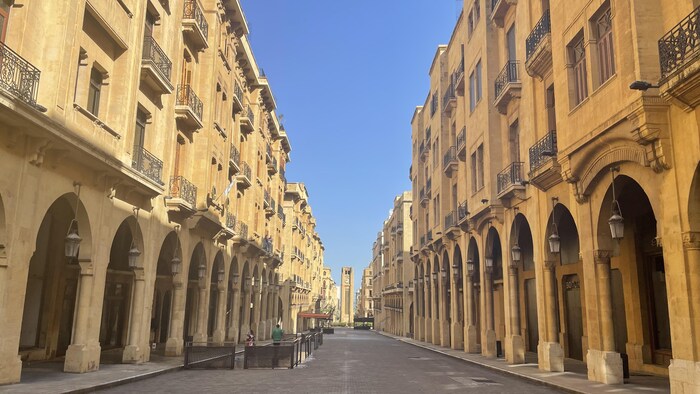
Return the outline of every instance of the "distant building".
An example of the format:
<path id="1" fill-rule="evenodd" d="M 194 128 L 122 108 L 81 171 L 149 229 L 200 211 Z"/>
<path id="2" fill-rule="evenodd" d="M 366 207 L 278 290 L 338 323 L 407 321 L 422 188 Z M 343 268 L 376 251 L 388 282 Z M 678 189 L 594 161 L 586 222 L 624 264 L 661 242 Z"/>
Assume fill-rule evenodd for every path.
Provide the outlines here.
<path id="1" fill-rule="evenodd" d="M 372 268 L 368 267 L 363 270 L 363 274 L 361 283 L 361 287 L 359 291 L 358 298 L 358 306 L 356 316 L 363 317 L 373 317 L 373 305 L 374 303 L 372 299 L 373 294 L 372 283 Z"/>
<path id="2" fill-rule="evenodd" d="M 354 305 L 353 291 L 354 279 L 353 269 L 350 267 L 343 267 L 341 277 L 341 294 L 340 303 L 341 307 L 340 320 L 341 323 L 350 323 L 353 321 Z"/>

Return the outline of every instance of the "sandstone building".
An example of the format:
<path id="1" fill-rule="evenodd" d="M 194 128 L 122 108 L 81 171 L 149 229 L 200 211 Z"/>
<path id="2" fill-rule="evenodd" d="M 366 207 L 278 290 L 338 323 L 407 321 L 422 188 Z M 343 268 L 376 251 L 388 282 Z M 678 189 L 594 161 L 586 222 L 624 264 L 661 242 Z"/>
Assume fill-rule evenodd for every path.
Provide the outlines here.
<path id="1" fill-rule="evenodd" d="M 700 137 L 697 116 L 699 65 L 695 29 L 700 13 L 695 2 L 650 0 L 552 1 L 466 0 L 448 45 L 438 47 L 429 73 L 430 89 L 423 105 L 416 108 L 412 121 L 413 242 L 415 323 L 414 338 L 491 357 L 504 356 L 509 363 L 524 363 L 526 352 L 535 355 L 542 371 L 564 371 L 566 358 L 586 362 L 589 379 L 610 384 L 622 383 L 624 357 L 632 372 L 668 377 L 673 392 L 688 393 L 700 390 L 700 304 L 699 239 L 700 217 Z"/>
<path id="2" fill-rule="evenodd" d="M 101 357 L 132 364 L 148 361 L 151 351 L 171 356 L 182 354 L 184 341 L 239 342 L 250 329 L 261 339 L 269 338 L 271 326 L 281 321 L 288 332 L 307 327 L 297 321 L 297 312 L 314 308 L 320 292 L 323 246 L 313 228 L 314 219 L 302 196 L 303 184 L 287 184 L 285 173 L 291 150 L 288 135 L 277 119 L 275 99 L 267 78 L 260 73 L 248 39 L 248 26 L 238 0 L 95 0 L 45 1 L 29 0 L 19 4 L 9 1 L 0 2 L 0 53 L 0 285 L 0 383 L 18 382 L 24 361 L 64 358 L 65 372 L 97 371 Z M 298 220 L 307 232 L 298 236 Z"/>

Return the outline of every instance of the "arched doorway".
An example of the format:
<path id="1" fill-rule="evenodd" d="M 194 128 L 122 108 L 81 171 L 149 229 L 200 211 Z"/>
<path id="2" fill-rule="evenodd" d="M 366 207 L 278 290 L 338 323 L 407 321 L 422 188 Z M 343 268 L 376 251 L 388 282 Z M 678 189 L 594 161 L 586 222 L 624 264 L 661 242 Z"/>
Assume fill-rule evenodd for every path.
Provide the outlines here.
<path id="1" fill-rule="evenodd" d="M 76 194 L 70 193 L 60 197 L 50 206 L 40 224 L 36 239 L 35 250 L 30 260 L 24 303 L 19 352 L 27 360 L 43 360 L 64 356 L 70 344 L 73 331 L 74 315 L 77 296 L 80 270 L 79 262 L 89 262 L 91 253 L 91 228 L 85 208 L 79 201 Z M 76 229 L 82 239 L 77 261 L 67 258 L 65 254 L 65 238 L 70 229 Z M 77 223 L 72 221 L 77 217 Z"/>
<path id="2" fill-rule="evenodd" d="M 503 257 L 500 236 L 495 227 L 489 227 L 486 238 L 484 273 L 485 271 L 484 284 L 485 308 L 486 308 L 486 334 L 488 339 L 492 332 L 494 334 L 494 344 L 488 343 L 489 346 L 493 346 L 496 348 L 487 349 L 487 355 L 503 356 L 505 333 L 505 303 L 503 283 Z"/>
<path id="3" fill-rule="evenodd" d="M 214 332 L 218 325 L 218 308 L 220 297 L 222 297 L 223 290 L 220 291 L 219 284 L 224 282 L 225 276 L 225 270 L 223 256 L 223 252 L 219 251 L 215 257 L 211 273 L 210 274 L 209 299 L 208 309 L 207 336 L 208 340 L 212 340 L 214 336 Z"/>
<path id="4" fill-rule="evenodd" d="M 447 251 L 443 251 L 442 266 L 439 280 L 441 289 L 441 296 L 443 300 L 442 307 L 443 307 L 442 332 L 443 335 L 442 340 L 442 346 L 450 347 L 452 344 L 451 330 L 452 322 L 452 298 L 450 259 Z"/>
<path id="5" fill-rule="evenodd" d="M 197 324 L 200 319 L 200 315 L 207 312 L 203 310 L 200 310 L 199 306 L 202 293 L 200 290 L 200 279 L 203 279 L 206 274 L 206 256 L 203 244 L 200 242 L 195 247 L 191 256 L 190 261 L 187 278 L 187 290 L 184 325 L 183 335 L 185 342 L 192 342 L 198 330 Z"/>
<path id="6" fill-rule="evenodd" d="M 642 353 L 642 360 L 630 360 L 632 366 L 637 363 L 652 364 L 668 367 L 672 356 L 672 348 L 667 284 L 662 244 L 657 241 L 657 220 L 648 196 L 639 184 L 630 177 L 620 175 L 615 178 L 616 197 L 624 220 L 624 237 L 617 242 L 613 242 L 608 221 L 612 214 L 612 187 L 608 190 L 602 204 L 598 224 L 598 247 L 613 251 L 611 262 L 611 298 L 613 313 L 613 325 L 616 352 L 626 353 L 627 344 L 640 349 L 649 349 Z M 635 300 L 630 304 L 639 305 L 639 309 L 632 312 L 636 327 L 628 332 L 625 305 L 630 305 L 624 299 Z M 632 354 L 630 358 L 635 358 L 636 354 Z"/>
<path id="7" fill-rule="evenodd" d="M 465 338 L 469 352 L 481 352 L 482 315 L 480 299 L 481 299 L 481 268 L 480 255 L 477 240 L 472 236 L 469 241 L 467 253 L 467 309 L 468 325 L 467 334 Z"/>
<path id="8" fill-rule="evenodd" d="M 226 339 L 230 341 L 237 341 L 237 332 L 238 326 L 236 323 L 236 315 L 238 311 L 238 305 L 241 300 L 237 297 L 238 285 L 240 282 L 240 275 L 237 257 L 233 257 L 229 272 L 229 278 L 227 282 L 228 289 L 227 291 L 226 314 Z"/>
<path id="9" fill-rule="evenodd" d="M 129 261 L 130 250 L 136 248 L 140 251 L 144 250 L 140 227 L 135 217 L 131 216 L 124 220 L 117 229 L 110 251 L 110 255 L 105 282 L 102 315 L 100 327 L 100 344 L 102 351 L 101 362 L 105 363 L 114 362 L 122 363 L 122 350 L 127 345 L 128 333 L 131 317 L 132 301 L 134 285 L 134 273 Z M 133 307 L 142 309 L 143 305 L 133 305 Z"/>
<path id="10" fill-rule="evenodd" d="M 173 275 L 177 272 L 172 272 L 175 265 L 177 270 L 181 264 L 182 258 L 182 253 L 177 232 L 172 231 L 165 237 L 159 253 L 156 271 L 156 275 L 150 321 L 150 330 L 149 341 L 156 344 L 156 353 L 163 354 L 167 340 L 169 336 L 173 302 Z"/>
<path id="11" fill-rule="evenodd" d="M 523 214 L 520 213 L 515 216 L 511 230 L 511 252 L 516 245 L 520 253 L 520 260 L 516 265 L 518 285 L 518 297 L 517 304 L 518 312 L 518 326 L 523 329 L 518 330 L 517 335 L 522 335 L 525 347 L 525 351 L 537 353 L 537 347 L 539 340 L 536 286 L 534 256 L 534 248 L 532 234 L 530 226 L 526 218 Z"/>
<path id="12" fill-rule="evenodd" d="M 583 325 L 582 290 L 582 265 L 580 259 L 580 247 L 578 230 L 573 217 L 568 209 L 563 204 L 556 202 L 548 220 L 547 232 L 544 240 L 545 260 L 552 262 L 552 266 L 554 285 L 552 291 L 554 300 L 558 311 L 549 317 L 555 326 L 550 329 L 556 338 L 549 339 L 559 341 L 560 334 L 563 340 L 562 344 L 565 357 L 583 360 L 584 354 L 583 343 L 584 329 Z M 558 254 L 552 249 L 553 236 L 558 239 L 559 245 Z"/>
<path id="13" fill-rule="evenodd" d="M 261 278 L 257 265 L 254 266 L 251 280 L 250 302 L 249 317 L 249 324 L 250 328 L 257 337 L 258 321 L 259 316 L 260 302 Z"/>
<path id="14" fill-rule="evenodd" d="M 456 344 L 456 348 L 465 348 L 462 339 L 464 334 L 465 324 L 465 315 L 464 286 L 463 273 L 465 272 L 463 268 L 461 250 L 459 245 L 455 245 L 452 261 L 452 276 L 454 280 L 454 287 L 455 291 L 454 295 L 455 311 L 455 316 L 453 316 L 455 337 L 460 339 Z"/>
<path id="15" fill-rule="evenodd" d="M 431 280 L 432 273 L 431 268 L 430 259 L 426 259 L 425 265 L 424 284 L 424 291 L 425 329 L 425 342 L 432 342 L 433 334 L 433 329 L 432 324 L 433 314 L 432 285 L 431 287 L 432 278 Z"/>
<path id="16" fill-rule="evenodd" d="M 433 258 L 431 280 L 433 300 L 433 339 L 432 343 L 439 345 L 442 343 L 442 339 L 444 335 L 442 332 L 442 319 L 444 319 L 444 315 L 441 310 L 442 306 L 440 301 L 444 299 L 441 296 L 441 291 L 443 286 L 440 285 L 440 263 L 437 255 Z"/>
<path id="17" fill-rule="evenodd" d="M 251 285 L 251 281 L 248 262 L 246 261 L 244 264 L 241 276 L 241 284 L 240 299 L 238 315 L 239 316 L 238 323 L 238 335 L 237 342 L 240 343 L 247 333 L 249 329 L 249 313 L 251 298 L 250 300 Z"/>

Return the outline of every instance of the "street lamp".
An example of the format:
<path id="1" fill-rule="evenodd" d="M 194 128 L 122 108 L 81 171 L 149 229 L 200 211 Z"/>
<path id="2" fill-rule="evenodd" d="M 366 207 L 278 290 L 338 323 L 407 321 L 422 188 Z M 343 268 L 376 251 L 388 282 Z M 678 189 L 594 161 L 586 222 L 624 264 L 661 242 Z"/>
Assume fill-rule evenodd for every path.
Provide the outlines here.
<path id="1" fill-rule="evenodd" d="M 485 270 L 487 270 L 487 272 L 491 272 L 491 271 L 493 268 L 493 262 L 494 264 L 493 257 L 491 256 L 487 256 L 485 259 Z"/>
<path id="2" fill-rule="evenodd" d="M 441 271 L 441 275 L 443 280 L 446 279 L 447 275 L 447 273 L 445 269 L 443 268 Z"/>
<path id="3" fill-rule="evenodd" d="M 219 267 L 219 269 L 217 272 L 217 278 L 219 283 L 221 283 L 224 281 L 225 277 L 225 272 L 224 267 Z"/>
<path id="4" fill-rule="evenodd" d="M 206 275 L 206 265 L 203 261 L 198 267 L 198 278 L 200 279 L 204 279 Z"/>
<path id="5" fill-rule="evenodd" d="M 432 275 L 432 280 L 435 281 L 437 280 L 437 272 L 433 272 Z"/>
<path id="6" fill-rule="evenodd" d="M 80 200 L 80 193 L 81 185 L 75 181 L 74 185 L 77 189 L 76 208 L 75 206 L 74 216 L 69 225 L 68 233 L 65 239 L 65 255 L 71 263 L 78 258 L 79 247 L 82 240 L 78 233 L 78 225 L 77 216 Z"/>
<path id="7" fill-rule="evenodd" d="M 468 276 L 472 277 L 475 271 L 475 265 L 473 259 L 469 258 L 466 263 Z"/>
<path id="8" fill-rule="evenodd" d="M 232 276 L 232 282 L 234 286 L 238 284 L 239 278 L 239 274 L 235 273 Z"/>
<path id="9" fill-rule="evenodd" d="M 636 90 L 645 91 L 651 88 L 659 88 L 659 86 L 658 85 L 654 85 L 647 81 L 644 81 L 639 80 L 632 82 L 628 87 L 632 90 Z"/>
<path id="10" fill-rule="evenodd" d="M 521 249 L 517 243 L 512 247 L 511 251 L 512 257 L 512 261 L 516 267 L 521 260 L 521 256 L 522 252 Z"/>
<path id="11" fill-rule="evenodd" d="M 140 250 L 137 248 L 133 241 L 132 240 L 132 244 L 131 248 L 128 252 L 128 262 L 129 268 L 133 269 L 137 268 L 138 264 L 138 258 L 141 254 Z"/>
<path id="12" fill-rule="evenodd" d="M 554 231 L 548 238 L 549 245 L 550 249 L 550 252 L 554 254 L 559 254 L 560 252 L 561 245 L 561 241 L 560 237 L 557 232 L 556 227 L 555 225 L 554 227 Z"/>
<path id="13" fill-rule="evenodd" d="M 621 209 L 619 203 L 616 198 L 615 187 L 615 172 L 619 172 L 619 167 L 611 167 L 612 181 L 612 215 L 608 221 L 610 227 L 612 238 L 619 241 L 624 237 L 624 219 L 621 214 Z"/>

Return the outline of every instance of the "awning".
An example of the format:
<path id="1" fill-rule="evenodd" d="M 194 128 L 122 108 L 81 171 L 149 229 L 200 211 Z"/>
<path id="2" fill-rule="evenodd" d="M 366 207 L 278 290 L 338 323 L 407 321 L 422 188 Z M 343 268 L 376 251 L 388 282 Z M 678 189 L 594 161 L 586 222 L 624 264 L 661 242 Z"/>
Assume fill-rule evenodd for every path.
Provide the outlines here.
<path id="1" fill-rule="evenodd" d="M 298 312 L 298 317 L 302 318 L 306 318 L 325 319 L 330 320 L 332 315 L 328 314 L 319 313 L 307 312 Z"/>

